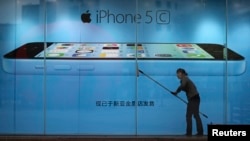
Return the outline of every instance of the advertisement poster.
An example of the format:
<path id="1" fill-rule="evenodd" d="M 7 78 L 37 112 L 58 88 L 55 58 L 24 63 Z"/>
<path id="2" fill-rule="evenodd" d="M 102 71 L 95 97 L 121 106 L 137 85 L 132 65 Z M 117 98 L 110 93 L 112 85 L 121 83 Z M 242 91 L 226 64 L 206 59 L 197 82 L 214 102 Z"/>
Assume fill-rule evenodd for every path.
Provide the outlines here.
<path id="1" fill-rule="evenodd" d="M 250 31 L 250 2 L 246 0 L 144 0 L 127 0 L 121 1 L 111 0 L 0 0 L 0 57 L 0 135 L 25 135 L 29 134 L 34 135 L 182 135 L 186 133 L 186 114 L 189 98 L 184 91 L 180 91 L 176 96 L 171 93 L 176 91 L 180 84 L 176 71 L 180 68 L 184 69 L 194 84 L 200 97 L 199 113 L 203 128 L 203 132 L 206 136 L 208 124 L 250 124 L 249 84 L 250 74 L 249 68 L 250 50 L 249 43 Z M 192 120 L 192 134 L 198 133 L 194 116 Z"/>

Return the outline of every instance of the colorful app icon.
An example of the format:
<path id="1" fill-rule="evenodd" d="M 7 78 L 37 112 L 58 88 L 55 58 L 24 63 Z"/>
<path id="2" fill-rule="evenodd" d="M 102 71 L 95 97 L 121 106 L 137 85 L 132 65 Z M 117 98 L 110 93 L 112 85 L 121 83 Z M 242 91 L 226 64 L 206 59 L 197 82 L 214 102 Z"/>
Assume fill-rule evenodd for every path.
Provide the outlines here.
<path id="1" fill-rule="evenodd" d="M 67 47 L 72 46 L 75 44 L 67 43 L 62 43 L 61 46 L 69 46 Z"/>
<path id="2" fill-rule="evenodd" d="M 177 47 L 192 47 L 192 44 L 176 44 Z"/>
<path id="3" fill-rule="evenodd" d="M 69 47 L 65 46 L 57 46 L 56 49 L 69 49 Z"/>
<path id="4" fill-rule="evenodd" d="M 73 57 L 87 57 L 87 54 L 83 53 L 76 53 L 71 56 Z"/>
<path id="5" fill-rule="evenodd" d="M 170 54 L 155 54 L 155 57 L 172 57 L 172 55 Z"/>
<path id="6" fill-rule="evenodd" d="M 45 56 L 48 57 L 61 57 L 65 55 L 62 53 L 49 53 Z"/>
<path id="7" fill-rule="evenodd" d="M 68 52 L 68 49 L 52 49 L 54 50 L 50 50 L 47 52 L 52 53 L 64 53 Z"/>

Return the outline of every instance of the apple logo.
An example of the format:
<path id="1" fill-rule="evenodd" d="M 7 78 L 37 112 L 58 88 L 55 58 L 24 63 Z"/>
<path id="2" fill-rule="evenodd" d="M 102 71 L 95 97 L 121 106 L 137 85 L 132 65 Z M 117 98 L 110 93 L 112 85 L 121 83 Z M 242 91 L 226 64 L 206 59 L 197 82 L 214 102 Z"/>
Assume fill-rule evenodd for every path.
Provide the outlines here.
<path id="1" fill-rule="evenodd" d="M 85 23 L 90 23 L 91 21 L 91 17 L 90 19 L 91 13 L 90 14 L 88 9 L 85 13 L 82 13 L 81 18 L 82 22 Z"/>

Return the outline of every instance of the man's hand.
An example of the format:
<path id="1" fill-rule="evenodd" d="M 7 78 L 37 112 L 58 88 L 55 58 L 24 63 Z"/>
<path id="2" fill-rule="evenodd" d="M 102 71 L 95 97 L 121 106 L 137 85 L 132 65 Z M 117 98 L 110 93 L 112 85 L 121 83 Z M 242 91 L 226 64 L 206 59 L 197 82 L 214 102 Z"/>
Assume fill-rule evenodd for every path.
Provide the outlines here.
<path id="1" fill-rule="evenodd" d="M 172 92 L 170 93 L 176 96 L 178 94 L 176 92 Z"/>

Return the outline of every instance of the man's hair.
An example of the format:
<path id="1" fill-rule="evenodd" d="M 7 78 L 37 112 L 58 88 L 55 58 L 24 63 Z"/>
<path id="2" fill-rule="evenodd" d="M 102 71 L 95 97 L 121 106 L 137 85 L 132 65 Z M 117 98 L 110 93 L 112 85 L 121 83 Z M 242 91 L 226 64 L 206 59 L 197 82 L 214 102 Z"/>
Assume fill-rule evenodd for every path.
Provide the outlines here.
<path id="1" fill-rule="evenodd" d="M 177 73 L 181 73 L 187 75 L 188 75 L 186 71 L 182 68 L 178 68 L 176 72 Z"/>

